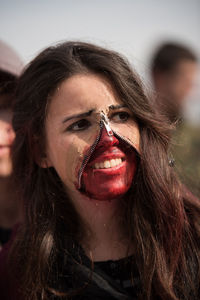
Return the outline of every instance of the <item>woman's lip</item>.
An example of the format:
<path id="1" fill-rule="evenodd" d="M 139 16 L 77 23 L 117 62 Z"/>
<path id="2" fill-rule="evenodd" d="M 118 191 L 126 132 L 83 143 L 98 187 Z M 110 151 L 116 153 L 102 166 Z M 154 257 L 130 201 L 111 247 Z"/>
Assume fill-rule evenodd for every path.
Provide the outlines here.
<path id="1" fill-rule="evenodd" d="M 0 148 L 5 147 L 11 147 L 11 144 L 0 144 Z"/>
<path id="2" fill-rule="evenodd" d="M 8 150 L 9 149 L 10 151 L 11 146 L 7 145 L 0 145 L 0 151 Z"/>
<path id="3" fill-rule="evenodd" d="M 10 145 L 0 145 L 0 149 L 9 148 L 12 146 Z"/>

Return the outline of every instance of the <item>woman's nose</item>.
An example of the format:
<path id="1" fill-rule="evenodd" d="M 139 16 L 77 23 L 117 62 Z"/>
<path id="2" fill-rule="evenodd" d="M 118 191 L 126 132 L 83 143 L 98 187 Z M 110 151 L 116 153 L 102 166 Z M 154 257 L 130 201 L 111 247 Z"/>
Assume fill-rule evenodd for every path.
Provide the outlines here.
<path id="1" fill-rule="evenodd" d="M 11 124 L 7 123 L 4 123 L 3 126 L 0 126 L 0 137 L 3 144 L 8 145 L 12 144 L 13 141 L 15 137 L 15 134 Z"/>
<path id="2" fill-rule="evenodd" d="M 115 145 L 118 145 L 119 143 L 118 139 L 113 135 L 108 134 L 108 133 L 105 127 L 104 127 L 102 131 L 100 139 L 98 144 L 98 148 L 101 147 L 111 147 Z"/>

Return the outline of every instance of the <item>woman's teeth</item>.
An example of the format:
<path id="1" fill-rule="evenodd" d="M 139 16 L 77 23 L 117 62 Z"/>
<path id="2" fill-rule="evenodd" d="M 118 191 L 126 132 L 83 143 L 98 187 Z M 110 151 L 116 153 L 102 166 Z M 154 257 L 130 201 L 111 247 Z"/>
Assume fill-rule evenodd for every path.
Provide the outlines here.
<path id="1" fill-rule="evenodd" d="M 121 158 L 117 158 L 117 159 L 106 160 L 106 161 L 98 163 L 95 163 L 94 168 L 95 169 L 105 169 L 114 167 L 120 165 L 122 163 L 122 159 Z"/>

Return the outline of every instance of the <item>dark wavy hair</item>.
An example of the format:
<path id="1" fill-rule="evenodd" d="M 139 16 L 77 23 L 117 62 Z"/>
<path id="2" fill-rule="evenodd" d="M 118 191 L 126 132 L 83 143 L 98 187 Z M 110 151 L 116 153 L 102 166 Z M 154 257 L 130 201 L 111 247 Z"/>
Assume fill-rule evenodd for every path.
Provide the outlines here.
<path id="1" fill-rule="evenodd" d="M 51 282 L 53 278 L 53 267 L 63 251 L 63 240 L 68 241 L 72 239 L 79 241 L 82 233 L 82 226 L 80 218 L 66 195 L 61 181 L 53 168 L 43 169 L 35 162 L 39 152 L 43 156 L 45 145 L 45 137 L 44 130 L 47 107 L 52 95 L 57 87 L 65 80 L 76 74 L 87 74 L 91 73 L 103 76 L 109 81 L 118 94 L 121 100 L 128 105 L 139 125 L 141 138 L 140 148 L 141 152 L 137 175 L 127 196 L 127 204 L 124 219 L 124 225 L 127 229 L 130 242 L 135 245 L 134 257 L 139 271 L 142 287 L 142 294 L 141 299 L 154 299 L 159 296 L 161 300 L 196 299 L 199 287 L 199 251 L 200 247 L 199 236 L 200 204 L 188 192 L 184 191 L 175 174 L 173 168 L 169 165 L 168 152 L 170 137 L 169 127 L 159 115 L 154 112 L 153 104 L 145 94 L 139 79 L 125 58 L 115 52 L 91 44 L 79 42 L 66 42 L 48 48 L 38 55 L 28 66 L 20 78 L 16 98 L 14 109 L 13 125 L 16 132 L 16 137 L 13 148 L 14 172 L 24 204 L 25 213 L 24 221 L 13 248 L 12 259 L 17 266 L 18 278 L 20 278 L 20 286 L 26 299 L 32 300 L 41 299 L 48 299 L 50 292 L 59 296 L 59 290 L 51 290 Z"/>

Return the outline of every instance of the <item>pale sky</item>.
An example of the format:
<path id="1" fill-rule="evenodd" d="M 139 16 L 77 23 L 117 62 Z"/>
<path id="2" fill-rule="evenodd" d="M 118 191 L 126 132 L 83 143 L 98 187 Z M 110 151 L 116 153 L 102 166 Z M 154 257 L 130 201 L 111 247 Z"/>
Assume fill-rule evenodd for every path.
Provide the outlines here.
<path id="1" fill-rule="evenodd" d="M 29 62 L 34 56 L 44 48 L 55 42 L 64 40 L 77 39 L 91 42 L 114 49 L 126 55 L 142 77 L 147 81 L 149 68 L 149 62 L 155 47 L 163 41 L 170 40 L 183 43 L 192 48 L 200 58 L 200 40 L 199 36 L 200 26 L 200 0 L 92 0 L 24 0 L 0 0 L 0 38 L 14 47 L 21 56 L 25 63 Z M 193 93 L 191 104 L 187 107 L 187 112 L 192 118 L 200 120 L 200 77 L 197 81 L 195 90 Z"/>

